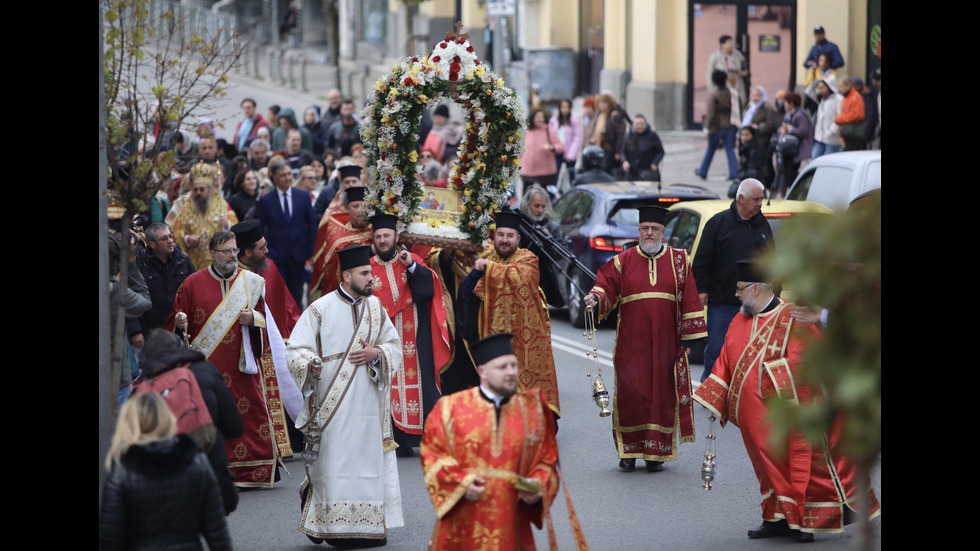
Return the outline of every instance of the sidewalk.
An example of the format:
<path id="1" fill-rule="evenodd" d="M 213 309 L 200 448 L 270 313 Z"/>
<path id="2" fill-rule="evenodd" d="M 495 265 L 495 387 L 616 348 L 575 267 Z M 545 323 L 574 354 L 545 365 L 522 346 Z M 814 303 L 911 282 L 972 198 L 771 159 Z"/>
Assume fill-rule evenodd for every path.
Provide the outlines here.
<path id="1" fill-rule="evenodd" d="M 270 78 L 269 48 L 261 48 L 258 59 L 258 72 L 255 71 L 255 56 L 243 57 L 243 63 L 248 63 L 248 72 L 243 69 L 232 73 L 232 78 L 247 81 L 252 85 L 262 87 L 295 97 L 300 108 L 306 105 L 314 104 L 326 106 L 326 91 L 337 86 L 335 71 L 327 63 L 327 51 L 321 48 L 283 49 L 281 57 L 283 61 L 281 71 L 284 79 Z M 707 181 L 694 176 L 694 170 L 699 167 L 706 147 L 706 139 L 700 131 L 669 130 L 658 131 L 666 151 L 661 171 L 663 183 L 684 183 L 704 186 L 725 199 L 729 185 L 727 163 L 723 149 L 717 151 L 709 169 Z M 575 98 L 576 112 L 580 109 L 582 98 Z M 355 104 L 363 105 L 363 98 L 355 97 Z M 293 71 L 290 77 L 290 65 Z"/>

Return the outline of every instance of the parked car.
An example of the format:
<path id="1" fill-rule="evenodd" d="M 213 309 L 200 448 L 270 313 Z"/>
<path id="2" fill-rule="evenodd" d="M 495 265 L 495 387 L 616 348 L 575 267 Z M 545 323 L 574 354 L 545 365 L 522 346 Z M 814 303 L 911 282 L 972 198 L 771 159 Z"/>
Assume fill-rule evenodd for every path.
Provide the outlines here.
<path id="1" fill-rule="evenodd" d="M 708 220 L 717 213 L 729 209 L 733 201 L 726 199 L 678 203 L 669 207 L 670 211 L 667 216 L 664 241 L 667 245 L 687 250 L 689 262 L 693 263 L 704 228 Z M 809 201 L 771 200 L 763 204 L 762 213 L 767 219 L 773 231 L 773 239 L 777 247 L 779 246 L 779 232 L 783 222 L 794 216 L 806 213 L 832 215 L 835 211 L 824 205 Z M 703 363 L 703 342 L 692 348 L 689 361 L 694 364 Z M 784 290 L 783 297 L 789 298 Z"/>
<path id="2" fill-rule="evenodd" d="M 881 189 L 881 151 L 877 150 L 841 152 L 821 156 L 815 159 L 802 169 L 787 192 L 786 200 L 804 200 L 817 202 L 839 211 L 844 211 L 853 200 L 872 189 Z"/>
<path id="3" fill-rule="evenodd" d="M 687 184 L 664 184 L 649 182 L 612 182 L 580 185 L 571 189 L 555 203 L 554 210 L 574 261 L 566 260 L 560 264 L 565 280 L 558 285 L 572 325 L 579 328 L 584 327 L 583 295 L 595 284 L 595 272 L 608 260 L 625 249 L 638 243 L 639 207 L 654 205 L 668 207 L 676 203 L 718 199 L 718 195 L 705 187 Z"/>

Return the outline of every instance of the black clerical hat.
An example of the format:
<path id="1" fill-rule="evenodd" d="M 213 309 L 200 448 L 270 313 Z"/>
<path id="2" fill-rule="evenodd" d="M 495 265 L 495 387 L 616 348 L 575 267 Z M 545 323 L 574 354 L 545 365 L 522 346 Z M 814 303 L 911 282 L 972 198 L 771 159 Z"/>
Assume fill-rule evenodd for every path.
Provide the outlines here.
<path id="1" fill-rule="evenodd" d="M 740 281 L 750 283 L 763 283 L 767 282 L 767 279 L 761 270 L 761 267 L 757 261 L 753 260 L 741 260 L 737 262 L 737 281 Z"/>
<path id="2" fill-rule="evenodd" d="M 512 343 L 513 333 L 500 333 L 487 336 L 480 340 L 469 345 L 469 347 L 476 365 L 483 365 L 500 356 L 514 354 Z"/>
<path id="3" fill-rule="evenodd" d="M 639 214 L 639 223 L 655 223 L 664 225 L 665 223 L 668 210 L 665 208 L 657 206 L 643 206 L 638 208 Z"/>
<path id="4" fill-rule="evenodd" d="M 395 215 L 387 214 L 379 214 L 371 218 L 371 222 L 372 230 L 387 229 L 394 230 L 397 234 L 397 225 L 398 219 Z"/>
<path id="5" fill-rule="evenodd" d="M 342 180 L 349 177 L 355 177 L 360 178 L 362 170 L 362 167 L 358 165 L 347 165 L 349 166 L 340 167 L 338 170 L 340 179 Z"/>
<path id="6" fill-rule="evenodd" d="M 347 202 L 349 203 L 353 202 L 364 201 L 365 194 L 367 190 L 367 188 L 363 186 L 354 186 L 349 188 L 345 191 L 347 198 Z"/>
<path id="7" fill-rule="evenodd" d="M 367 245 L 350 246 L 338 252 L 341 271 L 349 270 L 370 264 L 371 252 L 371 247 Z"/>
<path id="8" fill-rule="evenodd" d="M 521 218 L 519 214 L 511 212 L 505 212 L 503 211 L 496 214 L 495 219 L 497 228 L 511 228 L 519 231 Z"/>
<path id="9" fill-rule="evenodd" d="M 238 248 L 245 249 L 253 245 L 263 238 L 259 220 L 254 219 L 241 222 L 231 227 L 230 231 L 235 234 Z"/>

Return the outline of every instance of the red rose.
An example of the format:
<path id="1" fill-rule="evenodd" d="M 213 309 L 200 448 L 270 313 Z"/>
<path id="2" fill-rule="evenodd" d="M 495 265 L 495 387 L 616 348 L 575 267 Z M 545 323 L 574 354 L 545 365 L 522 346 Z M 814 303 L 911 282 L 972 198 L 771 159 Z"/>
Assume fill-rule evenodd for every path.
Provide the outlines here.
<path id="1" fill-rule="evenodd" d="M 439 47 L 444 49 L 448 46 L 446 42 L 443 42 L 439 44 Z"/>
<path id="2" fill-rule="evenodd" d="M 454 178 L 453 182 L 455 186 L 462 186 L 462 182 L 461 178 L 457 177 L 458 178 Z"/>
<path id="3" fill-rule="evenodd" d="M 456 63 L 459 63 L 461 60 L 459 56 L 454 56 L 453 60 L 452 61 Z"/>
<path id="4" fill-rule="evenodd" d="M 420 60 L 416 57 L 413 57 L 412 60 L 413 63 L 416 63 Z"/>
<path id="5" fill-rule="evenodd" d="M 409 76 L 409 78 L 405 78 L 403 84 L 406 85 L 410 85 L 412 84 L 412 80 Z"/>
<path id="6" fill-rule="evenodd" d="M 457 43 L 461 45 L 465 43 L 465 39 L 461 37 L 457 40 Z"/>
<path id="7" fill-rule="evenodd" d="M 438 63 L 440 60 L 440 56 L 436 55 L 437 56 L 433 56 L 432 61 L 436 63 Z"/>
<path id="8" fill-rule="evenodd" d="M 465 153 L 459 157 L 460 164 L 464 164 L 468 162 L 468 157 Z"/>
<path id="9" fill-rule="evenodd" d="M 475 61 L 474 59 L 474 64 L 476 65 L 480 65 L 480 60 L 476 59 Z"/>
<path id="10" fill-rule="evenodd" d="M 468 144 L 467 146 L 467 150 L 469 153 L 473 153 L 476 149 L 474 145 L 472 144 Z"/>
<path id="11" fill-rule="evenodd" d="M 457 81 L 458 79 L 458 73 L 456 72 L 451 72 L 449 76 L 449 80 L 453 82 Z"/>
<path id="12" fill-rule="evenodd" d="M 474 52 L 474 48 L 472 46 L 468 46 L 466 49 L 466 51 L 471 53 Z"/>
<path id="13" fill-rule="evenodd" d="M 459 72 L 461 68 L 459 62 L 455 62 L 451 64 L 450 69 L 451 72 Z"/>

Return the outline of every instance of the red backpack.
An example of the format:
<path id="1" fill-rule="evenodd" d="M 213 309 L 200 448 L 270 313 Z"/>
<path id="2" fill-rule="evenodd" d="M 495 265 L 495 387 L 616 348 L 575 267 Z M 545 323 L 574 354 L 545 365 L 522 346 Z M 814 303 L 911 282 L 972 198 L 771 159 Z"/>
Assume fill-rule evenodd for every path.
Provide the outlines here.
<path id="1" fill-rule="evenodd" d="M 133 384 L 133 392 L 156 392 L 162 396 L 177 419 L 177 432 L 191 435 L 207 453 L 213 448 L 216 438 L 216 428 L 205 402 L 196 378 L 187 363 L 167 370 L 155 376 L 138 378 Z"/>

